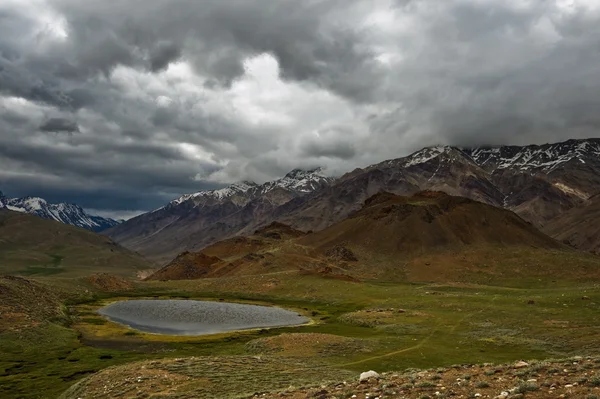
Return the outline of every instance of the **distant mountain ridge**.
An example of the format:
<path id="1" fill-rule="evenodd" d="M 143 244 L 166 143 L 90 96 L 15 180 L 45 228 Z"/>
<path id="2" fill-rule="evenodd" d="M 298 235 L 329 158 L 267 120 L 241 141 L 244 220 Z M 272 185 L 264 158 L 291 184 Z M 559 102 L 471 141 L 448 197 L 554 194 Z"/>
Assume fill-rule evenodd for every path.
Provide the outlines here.
<path id="1" fill-rule="evenodd" d="M 245 181 L 234 183 L 224 188 L 206 191 L 201 191 L 190 194 L 186 194 L 170 202 L 167 206 L 177 206 L 188 201 L 193 201 L 196 205 L 227 200 L 231 200 L 242 205 L 255 198 L 275 190 L 280 189 L 287 190 L 298 195 L 311 192 L 324 186 L 330 183 L 333 179 L 322 174 L 322 168 L 316 168 L 311 170 L 295 169 L 288 173 L 282 178 L 272 181 L 267 182 L 261 185 L 251 181 Z M 162 207 L 156 210 L 160 210 L 166 207 Z"/>
<path id="2" fill-rule="evenodd" d="M 600 159 L 600 139 L 588 139 L 584 140 L 570 140 L 561 143 L 540 145 L 531 145 L 522 147 L 514 146 L 488 147 L 482 147 L 470 149 L 463 149 L 463 151 L 471 156 L 475 162 L 483 168 L 491 172 L 501 169 L 514 168 L 519 168 L 523 171 L 542 171 L 545 173 L 549 173 L 566 163 L 573 161 L 585 164 L 587 159 L 594 157 Z"/>
<path id="3" fill-rule="evenodd" d="M 599 278 L 600 274 L 600 258 L 576 251 L 544 234 L 512 212 L 463 197 L 451 196 L 442 192 L 424 191 L 411 196 L 401 196 L 382 192 L 369 197 L 359 210 L 348 217 L 319 231 L 305 234 L 280 223 L 274 223 L 247 236 L 238 236 L 209 245 L 199 252 L 183 252 L 167 265 L 146 279 L 151 280 L 181 280 L 255 275 L 291 271 L 351 281 L 372 280 L 415 282 L 451 282 L 472 283 L 513 282 L 523 278 L 538 278 L 549 275 L 567 279 Z M 564 264 L 564 259 L 569 259 L 568 265 Z"/>
<path id="4" fill-rule="evenodd" d="M 423 190 L 443 191 L 451 195 L 462 196 L 511 210 L 538 227 L 542 229 L 547 222 L 568 210 L 584 204 L 588 199 L 600 192 L 600 139 L 572 140 L 556 144 L 526 146 L 465 148 L 449 146 L 438 146 L 425 148 L 406 157 L 389 160 L 347 173 L 332 183 L 328 190 L 322 190 L 304 198 L 303 202 L 287 205 L 276 214 L 276 219 L 303 230 L 318 230 L 345 218 L 352 212 L 360 208 L 366 199 L 377 192 L 387 191 L 400 195 L 410 195 Z"/>
<path id="5" fill-rule="evenodd" d="M 221 189 L 198 192 L 181 196 L 162 207 L 131 219 L 122 224 L 106 231 L 107 235 L 129 248 L 133 248 L 155 260 L 167 262 L 184 250 L 199 249 L 212 243 L 236 234 L 246 227 L 258 221 L 269 219 L 274 210 L 284 204 L 329 186 L 335 179 L 325 176 L 321 167 L 309 170 L 294 169 L 281 178 L 262 184 L 247 181 L 236 183 Z"/>
<path id="6" fill-rule="evenodd" d="M 37 197 L 7 198 L 0 191 L 0 209 L 6 209 L 18 212 L 35 215 L 45 219 L 55 220 L 62 223 L 79 227 L 96 232 L 104 230 L 119 224 L 119 222 L 112 219 L 88 214 L 79 205 L 63 203 L 52 204 L 41 198 Z"/>
<path id="7" fill-rule="evenodd" d="M 356 169 L 336 179 L 322 177 L 320 171 L 293 171 L 281 179 L 261 185 L 247 182 L 224 189 L 185 196 L 154 212 L 142 215 L 107 231 L 112 238 L 126 246 L 161 262 L 168 261 L 184 250 L 199 250 L 210 244 L 228 237 L 251 234 L 257 229 L 276 221 L 281 222 L 303 231 L 318 231 L 342 220 L 361 208 L 367 198 L 383 191 L 406 196 L 425 190 L 442 191 L 453 196 L 460 196 L 510 210 L 543 231 L 551 220 L 572 209 L 583 206 L 595 195 L 600 194 L 600 139 L 586 139 L 545 145 L 481 147 L 434 146 L 425 148 L 407 156 Z"/>

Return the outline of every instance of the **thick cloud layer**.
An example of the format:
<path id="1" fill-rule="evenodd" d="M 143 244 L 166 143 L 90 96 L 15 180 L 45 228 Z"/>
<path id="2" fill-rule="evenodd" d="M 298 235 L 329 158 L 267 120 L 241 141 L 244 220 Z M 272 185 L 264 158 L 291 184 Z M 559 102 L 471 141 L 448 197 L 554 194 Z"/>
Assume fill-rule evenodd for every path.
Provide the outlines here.
<path id="1" fill-rule="evenodd" d="M 244 179 L 262 181 L 276 177 L 295 167 L 325 166 L 332 174 L 403 155 L 428 144 L 522 144 L 598 136 L 600 119 L 600 3 L 595 0 L 447 0 L 443 1 L 413 0 L 284 0 L 269 2 L 261 0 L 119 0 L 96 2 L 80 0 L 5 0 L 0 3 L 0 188 L 10 195 L 34 194 L 116 214 L 153 208 L 178 195 Z"/>

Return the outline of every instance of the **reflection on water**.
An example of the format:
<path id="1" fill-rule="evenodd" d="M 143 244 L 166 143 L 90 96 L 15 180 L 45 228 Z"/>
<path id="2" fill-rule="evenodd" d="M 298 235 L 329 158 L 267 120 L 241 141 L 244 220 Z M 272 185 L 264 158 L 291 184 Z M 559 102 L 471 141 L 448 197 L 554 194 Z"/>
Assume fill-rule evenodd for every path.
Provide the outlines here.
<path id="1" fill-rule="evenodd" d="M 298 325 L 308 323 L 308 319 L 294 312 L 280 308 L 221 302 L 186 300 L 127 300 L 114 303 L 97 311 L 102 315 L 113 321 L 144 332 L 173 335 L 204 335 L 244 329 Z"/>

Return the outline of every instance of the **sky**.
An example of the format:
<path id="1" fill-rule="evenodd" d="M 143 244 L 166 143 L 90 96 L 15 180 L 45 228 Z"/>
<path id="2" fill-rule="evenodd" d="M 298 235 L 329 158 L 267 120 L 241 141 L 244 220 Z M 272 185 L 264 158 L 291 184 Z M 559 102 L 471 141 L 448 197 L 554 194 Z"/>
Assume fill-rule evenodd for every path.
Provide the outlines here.
<path id="1" fill-rule="evenodd" d="M 243 180 L 262 182 L 279 177 L 292 169 L 322 166 L 331 175 L 406 155 L 425 146 L 443 144 L 464 146 L 541 143 L 600 136 L 600 0 L 123 0 L 0 0 L 0 189 L 9 196 L 36 195 L 53 202 L 73 202 L 102 215 L 124 218 L 159 206 L 180 195 Z"/>

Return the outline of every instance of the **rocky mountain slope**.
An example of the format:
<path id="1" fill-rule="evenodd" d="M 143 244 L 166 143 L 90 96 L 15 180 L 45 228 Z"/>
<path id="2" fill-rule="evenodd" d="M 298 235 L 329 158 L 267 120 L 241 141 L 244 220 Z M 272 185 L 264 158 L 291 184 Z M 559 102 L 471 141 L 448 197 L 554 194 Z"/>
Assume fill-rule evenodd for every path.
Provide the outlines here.
<path id="1" fill-rule="evenodd" d="M 7 198 L 0 191 L 0 209 L 7 209 L 13 211 L 35 215 L 43 218 L 48 219 L 98 232 L 109 228 L 118 225 L 118 221 L 109 218 L 105 218 L 88 214 L 80 207 L 76 205 L 64 203 L 52 204 L 41 198 L 37 197 Z"/>
<path id="2" fill-rule="evenodd" d="M 274 223 L 247 236 L 235 237 L 209 245 L 200 252 L 184 252 L 148 280 L 174 280 L 255 275 L 287 271 L 295 271 L 351 281 L 364 280 L 406 281 L 417 282 L 504 283 L 548 274 L 558 278 L 573 279 L 596 278 L 600 277 L 597 258 L 576 251 L 544 234 L 512 212 L 463 197 L 450 196 L 442 192 L 421 192 L 409 197 L 380 192 L 369 198 L 361 209 L 345 219 L 319 231 L 306 234 L 279 223 Z"/>
<path id="3" fill-rule="evenodd" d="M 512 212 L 459 196 L 451 196 L 443 192 L 426 191 L 407 197 L 384 192 L 375 195 L 366 200 L 363 207 L 348 218 L 329 227 L 299 239 L 301 244 L 324 250 L 342 245 L 375 253 L 392 255 L 403 258 L 413 254 L 428 253 L 449 247 L 455 250 L 464 247 L 481 245 L 522 246 L 550 249 L 557 249 L 561 247 L 559 243 L 539 231 Z"/>
<path id="4" fill-rule="evenodd" d="M 559 240 L 582 250 L 589 251 L 600 255 L 600 195 L 596 195 L 585 202 L 583 206 L 574 208 L 568 211 L 549 222 L 545 228 L 546 232 Z"/>
<path id="5" fill-rule="evenodd" d="M 135 276 L 138 270 L 150 269 L 153 265 L 137 254 L 118 245 L 108 237 L 80 228 L 18 212 L 2 209 L 0 213 L 0 273 L 30 276 L 46 276 L 55 275 L 63 277 L 70 277 L 86 275 L 93 273 L 106 272 L 122 276 Z"/>
<path id="6" fill-rule="evenodd" d="M 483 148 L 465 150 L 477 164 L 490 173 L 491 179 L 505 196 L 504 205 L 538 226 L 542 227 L 550 220 L 568 210 L 583 204 L 586 200 L 600 192 L 600 139 L 588 139 L 586 140 L 569 140 L 565 142 L 538 146 Z"/>
<path id="7" fill-rule="evenodd" d="M 213 278 L 238 275 L 260 274 L 285 270 L 296 270 L 303 267 L 295 261 L 304 259 L 295 257 L 294 239 L 306 234 L 279 223 L 274 223 L 255 232 L 249 236 L 237 236 L 210 245 L 199 252 L 183 252 L 165 266 L 148 277 L 146 280 L 188 280 L 204 278 Z M 275 256 L 274 251 L 281 251 L 285 256 Z"/>
<path id="8" fill-rule="evenodd" d="M 105 232 L 116 241 L 147 256 L 160 262 L 168 262 L 184 250 L 198 250 L 212 243 L 237 234 L 247 226 L 270 219 L 274 210 L 283 204 L 328 186 L 333 179 L 324 176 L 319 168 L 311 171 L 294 170 L 280 179 L 260 185 L 250 182 L 237 183 L 223 189 L 201 192 L 185 195 L 156 210 L 139 216 Z"/>
<path id="9" fill-rule="evenodd" d="M 260 186 L 249 182 L 219 190 L 188 195 L 174 201 L 165 207 L 129 221 L 106 232 L 113 238 L 126 246 L 162 262 L 168 261 L 184 250 L 197 250 L 221 239 L 237 235 L 246 235 L 276 220 L 303 231 L 320 230 L 344 219 L 361 208 L 367 198 L 381 191 L 402 195 L 410 195 L 425 190 L 442 191 L 452 195 L 461 196 L 513 211 L 527 221 L 542 229 L 553 219 L 572 209 L 585 205 L 587 200 L 600 192 L 600 138 L 543 145 L 469 148 L 442 146 L 426 148 L 406 157 L 386 161 L 350 172 L 337 179 L 328 179 L 313 171 L 308 172 L 296 171 L 277 181 Z"/>
<path id="10" fill-rule="evenodd" d="M 377 192 L 386 191 L 402 195 L 409 195 L 422 190 L 440 190 L 452 195 L 459 195 L 511 210 L 538 227 L 542 227 L 550 220 L 568 210 L 583 204 L 585 200 L 600 192 L 600 139 L 572 140 L 563 143 L 540 146 L 483 148 L 469 149 L 445 146 L 426 148 L 407 157 L 387 161 L 361 169 L 357 169 L 341 177 L 325 190 L 320 190 L 298 202 L 285 205 L 274 213 L 275 218 L 302 230 L 318 230 L 344 218 L 352 212 L 360 208 L 365 199 Z"/>

